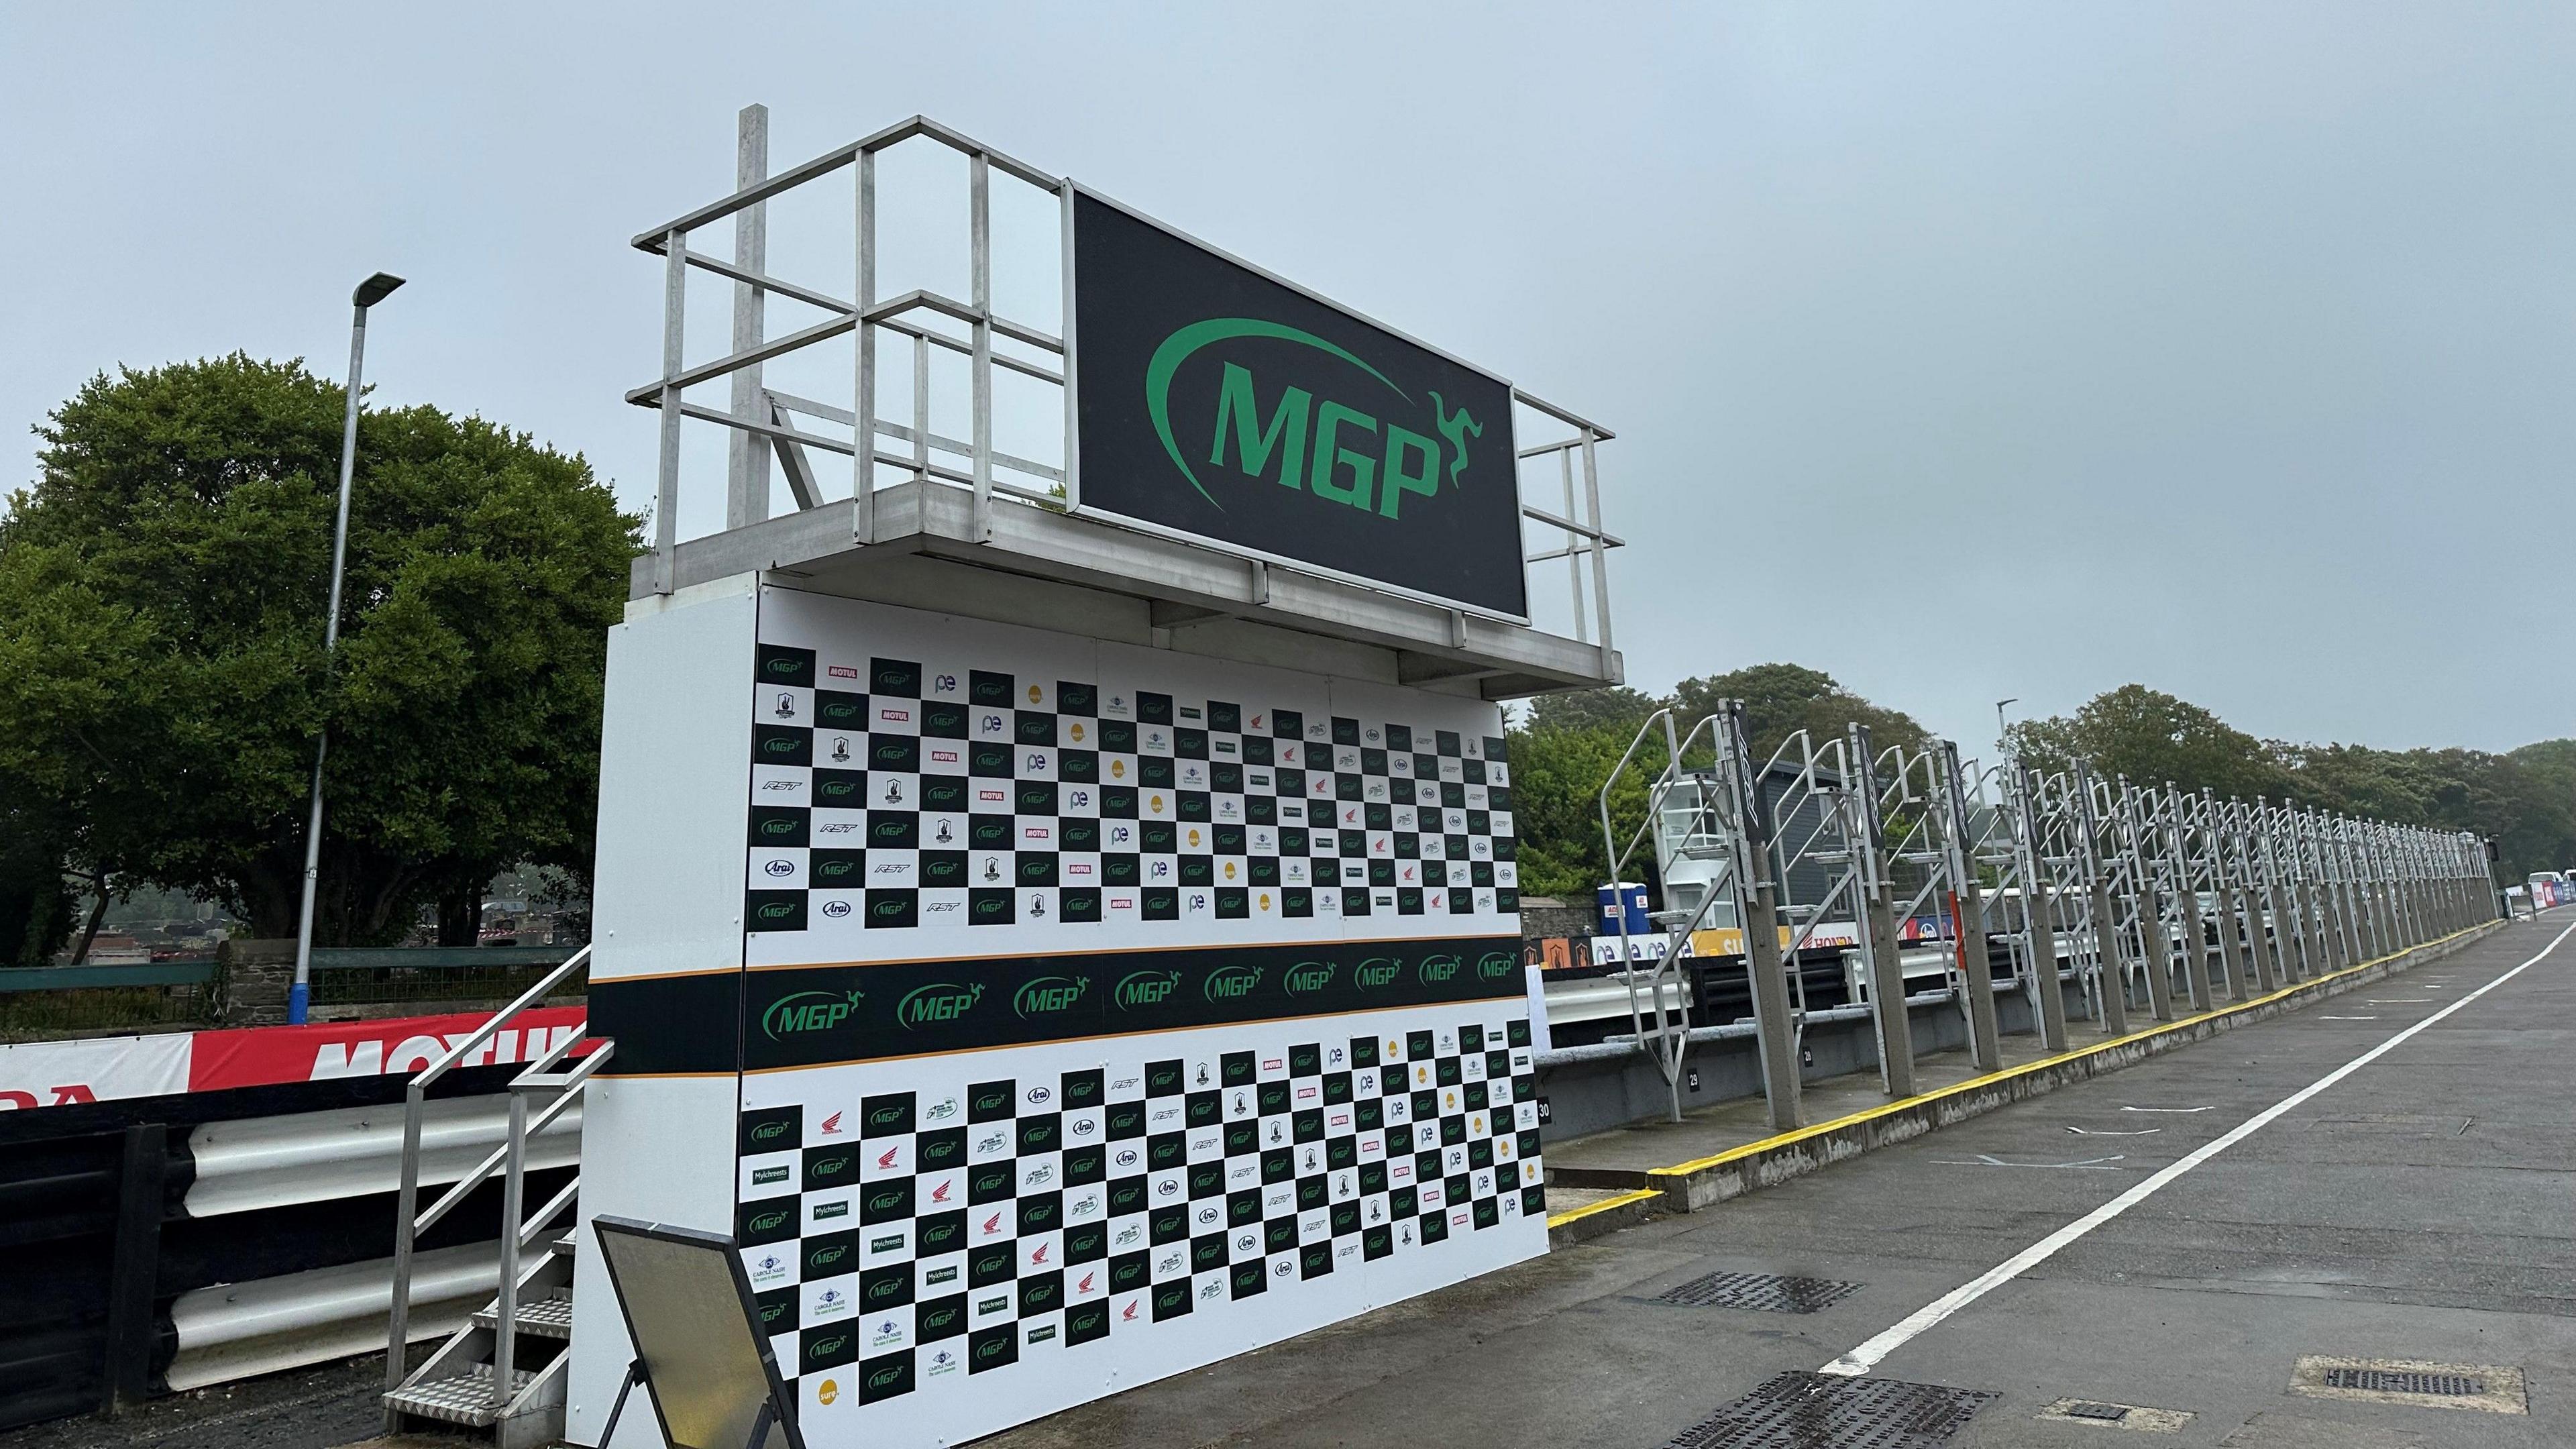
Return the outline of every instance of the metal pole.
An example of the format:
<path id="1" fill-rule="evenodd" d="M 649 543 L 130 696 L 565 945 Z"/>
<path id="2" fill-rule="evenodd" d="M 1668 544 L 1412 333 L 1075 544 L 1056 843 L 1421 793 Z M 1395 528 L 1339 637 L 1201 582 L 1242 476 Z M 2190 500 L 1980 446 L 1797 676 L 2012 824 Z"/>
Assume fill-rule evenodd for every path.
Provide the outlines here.
<path id="1" fill-rule="evenodd" d="M 2084 872 L 2088 879 L 2095 982 L 2101 1028 L 2106 1035 L 2119 1036 L 2127 1033 L 2127 978 L 2113 911 L 2108 868 L 2104 862 L 2094 808 L 2093 783 L 2088 769 L 2081 760 L 2075 762 L 2074 799 L 2081 828 L 2077 846 Z"/>
<path id="2" fill-rule="evenodd" d="M 769 517 L 769 441 L 756 433 L 729 428 L 727 528 L 741 528 Z M 767 179 L 768 113 L 766 106 L 754 103 L 738 112 L 737 189 L 747 189 Z M 733 291 L 732 347 L 738 353 L 759 347 L 765 339 L 765 288 L 736 280 Z M 766 272 L 766 202 L 757 202 L 735 212 L 734 261 L 738 268 L 758 275 Z M 737 419 L 766 425 L 772 420 L 763 395 L 762 365 L 756 361 L 731 374 L 731 412 Z"/>
<path id="3" fill-rule="evenodd" d="M 1943 739 L 1934 760 L 1939 777 L 1942 846 L 1949 880 L 1951 913 L 1962 987 L 1966 999 L 1972 1061 L 1979 1072 L 1991 1072 L 2000 1069 L 2000 1047 L 1981 891 L 1969 857 L 1967 835 L 1970 825 L 1956 743 Z"/>
<path id="4" fill-rule="evenodd" d="M 325 639 L 324 679 L 327 687 L 339 632 L 349 515 L 360 406 L 365 331 L 369 307 L 403 282 L 380 272 L 359 287 L 353 297 L 353 321 L 335 521 Z M 310 793 L 294 978 L 289 993 L 288 1013 L 290 1024 L 306 1024 L 309 1010 L 311 949 L 324 804 L 324 771 L 328 742 L 327 721 L 318 732 Z"/>
<path id="5" fill-rule="evenodd" d="M 2025 853 L 2023 865 L 2023 917 L 2033 959 L 2036 1017 L 2043 1050 L 2049 1053 L 2065 1052 L 2070 1045 L 2057 957 L 2057 940 L 2051 915 L 2046 838 L 2042 815 L 2041 786 L 2029 769 L 2016 763 L 2012 770 L 2020 818 L 2017 843 Z"/>

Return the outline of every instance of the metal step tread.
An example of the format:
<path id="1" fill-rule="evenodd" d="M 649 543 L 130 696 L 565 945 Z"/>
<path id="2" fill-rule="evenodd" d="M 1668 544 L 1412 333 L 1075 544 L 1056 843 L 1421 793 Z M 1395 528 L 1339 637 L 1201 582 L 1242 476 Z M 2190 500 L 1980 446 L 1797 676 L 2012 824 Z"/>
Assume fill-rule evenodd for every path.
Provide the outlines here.
<path id="1" fill-rule="evenodd" d="M 566 1233 L 552 1241 L 549 1247 L 551 1252 L 566 1257 L 574 1256 L 577 1250 L 578 1238 L 578 1229 Z"/>
<path id="2" fill-rule="evenodd" d="M 572 1304 L 569 1290 L 556 1290 L 557 1296 L 520 1302 L 516 1317 L 516 1332 L 538 1337 L 569 1339 L 572 1325 Z M 472 1321 L 478 1328 L 497 1330 L 499 1314 L 497 1304 L 473 1313 Z"/>
<path id="3" fill-rule="evenodd" d="M 492 1366 L 479 1362 L 460 1375 L 433 1381 L 408 1384 L 385 1395 L 385 1404 L 395 1411 L 475 1428 L 488 1428 L 498 1422 L 502 1411 L 492 1403 Z M 518 1370 L 512 1376 L 512 1396 L 527 1387 L 536 1374 L 531 1370 Z"/>

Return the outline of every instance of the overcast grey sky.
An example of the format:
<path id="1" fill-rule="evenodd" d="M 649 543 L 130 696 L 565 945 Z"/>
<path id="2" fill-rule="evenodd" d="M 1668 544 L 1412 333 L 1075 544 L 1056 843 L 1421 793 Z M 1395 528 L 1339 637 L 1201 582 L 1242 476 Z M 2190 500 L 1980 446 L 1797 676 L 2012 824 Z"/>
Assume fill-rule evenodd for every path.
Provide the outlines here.
<path id="1" fill-rule="evenodd" d="M 2576 510 L 2576 8 L 2563 4 L 1408 6 L 626 5 L 12 7 L 0 13 L 1 415 L 0 484 L 32 476 L 32 424 L 97 370 L 241 350 L 343 367 L 348 286 L 379 266 L 413 279 L 374 327 L 368 373 L 381 399 L 477 411 L 588 455 L 631 504 L 652 488 L 655 416 L 619 399 L 658 370 L 659 266 L 627 237 L 730 188 L 734 110 L 766 101 L 781 165 L 921 111 L 1121 198 L 1600 419 L 1621 434 L 1603 453 L 1613 526 L 1634 541 L 1613 568 L 1619 642 L 1641 687 L 1773 659 L 1808 664 L 1983 751 L 2000 697 L 2049 713 L 2131 680 L 2178 693 L 2265 737 L 2500 748 L 2576 730 L 2576 673 L 2547 638 L 2576 632 L 2567 556 Z"/>

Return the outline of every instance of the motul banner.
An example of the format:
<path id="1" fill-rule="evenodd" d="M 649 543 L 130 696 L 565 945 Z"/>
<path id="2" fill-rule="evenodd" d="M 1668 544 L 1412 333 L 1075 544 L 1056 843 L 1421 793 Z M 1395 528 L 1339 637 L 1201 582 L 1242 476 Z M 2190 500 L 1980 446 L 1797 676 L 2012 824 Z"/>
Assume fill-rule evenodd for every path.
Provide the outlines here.
<path id="1" fill-rule="evenodd" d="M 287 1027 L 263 1027 L 195 1033 L 187 1090 L 200 1091 L 356 1076 L 416 1074 L 491 1019 L 486 1012 L 449 1015 Z M 536 1059 L 579 1028 L 587 1017 L 584 1006 L 531 1009 L 461 1062 L 460 1066 L 484 1066 Z"/>
<path id="2" fill-rule="evenodd" d="M 362 1076 L 415 1074 L 480 1029 L 489 1014 L 463 1013 L 438 1016 L 0 1045 L 0 1111 Z M 580 1030 L 586 1019 L 585 1006 L 530 1009 L 459 1063 L 463 1066 L 503 1065 L 534 1060 Z"/>

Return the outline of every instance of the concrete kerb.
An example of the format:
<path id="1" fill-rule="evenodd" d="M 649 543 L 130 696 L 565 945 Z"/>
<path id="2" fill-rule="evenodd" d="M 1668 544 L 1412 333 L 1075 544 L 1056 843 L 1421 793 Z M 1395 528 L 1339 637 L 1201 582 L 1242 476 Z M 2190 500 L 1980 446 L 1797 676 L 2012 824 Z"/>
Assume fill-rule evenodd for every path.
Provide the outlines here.
<path id="1" fill-rule="evenodd" d="M 2212 1036 L 2307 1005 L 2457 951 L 2505 925 L 2492 920 L 2404 951 L 2329 973 L 2237 1003 L 1951 1086 L 1664 1168 L 1629 1171 L 1593 1169 L 1583 1173 L 1584 1185 L 1628 1188 L 1628 1192 L 1549 1218 L 1551 1246 L 1566 1246 L 1666 1212 L 1693 1212 L 1884 1146 L 1888 1146 Z"/>
<path id="2" fill-rule="evenodd" d="M 1551 1248 L 1564 1247 L 1642 1222 L 1659 1214 L 1665 1201 L 1664 1193 L 1655 1188 L 1642 1188 L 1625 1192 L 1561 1213 L 1549 1215 L 1548 1223 Z"/>

